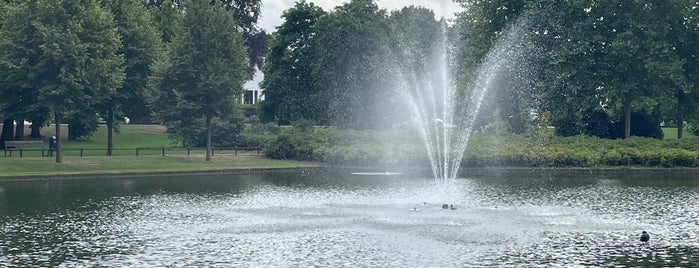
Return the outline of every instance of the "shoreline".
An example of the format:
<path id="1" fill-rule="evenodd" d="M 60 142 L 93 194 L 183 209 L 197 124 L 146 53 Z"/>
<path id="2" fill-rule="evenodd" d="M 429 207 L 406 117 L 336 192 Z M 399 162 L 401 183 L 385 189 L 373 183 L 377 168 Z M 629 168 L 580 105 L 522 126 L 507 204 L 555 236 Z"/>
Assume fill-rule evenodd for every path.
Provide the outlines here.
<path id="1" fill-rule="evenodd" d="M 34 181 L 55 180 L 91 179 L 112 178 L 145 177 L 158 177 L 175 175 L 180 176 L 185 176 L 189 175 L 193 176 L 214 175 L 241 174 L 253 174 L 279 172 L 283 172 L 300 171 L 312 169 L 320 169 L 325 167 L 320 166 L 314 167 L 313 166 L 305 167 L 300 166 L 298 167 L 267 168 L 241 168 L 223 169 L 201 170 L 164 171 L 125 172 L 107 173 L 76 173 L 54 174 L 39 174 L 17 175 L 8 175 L 6 176 L 0 175 L 0 182 Z"/>
<path id="2" fill-rule="evenodd" d="M 187 170 L 128 172 L 76 173 L 50 174 L 0 175 L 0 182 L 40 181 L 53 180 L 92 179 L 113 178 L 146 177 L 181 176 L 194 176 L 240 174 L 258 174 L 263 173 L 288 172 L 327 169 L 376 170 L 386 171 L 384 167 L 331 166 L 330 166 L 319 165 L 315 166 L 248 168 L 215 169 L 207 170 Z M 471 168 L 462 168 L 460 172 L 466 177 L 498 174 L 503 175 L 512 175 L 528 173 L 551 176 L 574 175 L 583 173 L 602 178 L 610 177 L 645 176 L 692 176 L 688 179 L 699 178 L 699 168 L 668 168 L 646 167 L 483 167 Z M 430 169 L 407 168 L 409 170 L 425 172 Z"/>

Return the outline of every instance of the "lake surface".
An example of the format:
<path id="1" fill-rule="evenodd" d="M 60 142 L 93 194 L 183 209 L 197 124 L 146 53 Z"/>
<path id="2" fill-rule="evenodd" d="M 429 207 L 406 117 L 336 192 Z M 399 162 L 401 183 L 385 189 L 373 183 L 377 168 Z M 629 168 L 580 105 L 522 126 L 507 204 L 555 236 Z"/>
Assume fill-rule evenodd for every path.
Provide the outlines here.
<path id="1" fill-rule="evenodd" d="M 327 170 L 296 171 L 258 174 L 0 182 L 0 266 L 15 267 L 38 266 L 82 267 L 87 266 L 122 267 L 309 267 L 459 267 L 590 266 L 647 267 L 668 266 L 699 267 L 699 173 L 632 172 L 598 175 L 582 172 L 563 173 L 550 171 L 504 170 L 465 172 L 464 178 L 444 183 L 422 176 L 379 171 Z M 637 240 L 644 229 L 652 238 L 646 245 Z M 455 209 L 442 209 L 443 204 L 453 205 Z"/>

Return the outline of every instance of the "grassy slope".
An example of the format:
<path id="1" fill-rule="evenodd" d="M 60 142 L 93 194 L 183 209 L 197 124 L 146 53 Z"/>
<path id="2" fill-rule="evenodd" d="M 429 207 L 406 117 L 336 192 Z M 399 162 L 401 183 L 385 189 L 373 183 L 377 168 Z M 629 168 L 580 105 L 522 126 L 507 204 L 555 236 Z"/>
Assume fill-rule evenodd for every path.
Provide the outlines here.
<path id="1" fill-rule="evenodd" d="M 203 150 L 191 151 L 190 155 L 167 137 L 164 127 L 153 125 L 124 125 L 119 133 L 114 134 L 114 156 L 106 158 L 106 127 L 102 125 L 90 140 L 78 141 L 67 141 L 63 142 L 64 156 L 63 164 L 56 164 L 53 158 L 41 157 L 40 152 L 24 152 L 24 157 L 20 159 L 15 151 L 12 157 L 0 157 L 0 177 L 28 175 L 139 172 L 186 171 L 302 167 L 319 165 L 313 162 L 272 160 L 251 151 L 245 152 L 217 151 L 212 161 L 206 163 Z M 635 137 L 625 140 L 608 140 L 582 136 L 564 138 L 554 137 L 549 133 L 536 137 L 512 136 L 495 137 L 489 136 L 474 136 L 466 153 L 466 159 L 477 159 L 469 164 L 478 166 L 485 164 L 476 161 L 483 161 L 508 159 L 507 165 L 539 165 L 585 166 L 612 165 L 626 165 L 629 159 L 643 158 L 640 162 L 647 162 L 652 166 L 662 165 L 663 159 L 678 156 L 694 161 L 699 150 L 699 139 L 689 133 L 684 140 L 676 140 L 676 130 L 665 128 L 665 141 Z M 54 132 L 53 127 L 47 127 L 41 130 L 44 137 L 51 136 Z M 137 147 L 155 148 L 151 150 L 142 151 L 136 156 Z M 162 151 L 156 148 L 166 147 L 166 157 L 161 157 Z M 351 156 L 353 151 L 341 152 L 343 157 Z M 400 148 L 405 146 L 394 145 L 389 147 Z M 418 153 L 418 151 L 405 153 L 409 155 Z M 358 147 L 353 142 L 350 147 Z M 368 142 L 358 141 L 360 145 Z"/>
<path id="2" fill-rule="evenodd" d="M 256 152 L 241 152 L 237 155 L 230 151 L 217 153 L 210 162 L 204 161 L 204 151 L 194 151 L 188 156 L 186 150 L 176 150 L 170 148 L 178 145 L 169 140 L 162 126 L 148 125 L 124 125 L 119 133 L 114 133 L 114 156 L 106 158 L 106 127 L 102 125 L 90 140 L 80 141 L 64 141 L 63 148 L 65 149 L 63 163 L 57 165 L 54 158 L 41 157 L 39 152 L 24 152 L 24 157 L 20 159 L 15 151 L 12 157 L 0 157 L 0 177 L 5 176 L 59 174 L 79 174 L 102 173 L 179 171 L 221 170 L 228 169 L 279 168 L 317 166 L 317 163 L 297 161 L 284 161 L 268 159 Z M 167 147 L 166 156 L 162 158 L 160 150 L 142 151 L 137 158 L 134 149 L 138 147 L 149 147 L 154 148 Z M 47 127 L 41 130 L 44 137 L 51 136 L 55 128 Z M 79 157 L 81 148 L 84 157 Z"/>

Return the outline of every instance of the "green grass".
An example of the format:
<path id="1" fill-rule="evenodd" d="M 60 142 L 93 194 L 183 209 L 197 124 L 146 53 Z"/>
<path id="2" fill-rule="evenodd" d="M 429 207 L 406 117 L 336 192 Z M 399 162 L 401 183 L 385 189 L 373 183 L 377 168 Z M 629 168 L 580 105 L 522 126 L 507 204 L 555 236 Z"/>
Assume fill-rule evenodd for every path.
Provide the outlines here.
<path id="1" fill-rule="evenodd" d="M 140 147 L 179 147 L 182 143 L 172 141 L 165 132 L 165 127 L 157 125 L 122 125 L 119 132 L 113 132 L 113 145 L 115 149 L 130 149 Z M 101 149 L 106 150 L 107 138 L 107 129 L 105 125 L 101 125 L 89 140 L 64 141 L 63 146 L 67 149 Z M 44 136 L 50 136 L 54 131 L 54 127 L 49 127 L 41 130 Z M 67 129 L 67 127 L 62 127 L 62 129 Z M 63 135 L 64 139 L 68 135 Z"/>
<path id="2" fill-rule="evenodd" d="M 677 128 L 673 128 L 664 127 L 662 130 L 664 134 L 663 139 L 666 140 L 672 140 L 677 139 L 677 132 L 678 134 Z M 689 134 L 685 132 L 685 135 Z"/>
<path id="3" fill-rule="evenodd" d="M 55 159 L 43 157 L 27 157 L 23 158 L 15 157 L 0 158 L 0 162 L 3 172 L 0 176 L 38 175 L 61 174 L 104 174 L 176 171 L 194 171 L 217 170 L 278 168 L 308 167 L 319 166 L 315 163 L 299 161 L 275 160 L 255 155 L 241 155 L 235 156 L 230 155 L 220 155 L 213 157 L 212 161 L 207 162 L 202 155 L 191 156 L 187 157 L 183 156 L 146 156 L 132 157 L 126 156 L 102 157 L 65 157 L 62 163 L 55 163 Z"/>
<path id="4" fill-rule="evenodd" d="M 398 163 L 414 163 L 425 160 L 421 142 L 405 143 L 405 139 L 416 138 L 402 132 L 349 131 L 330 128 L 320 128 L 308 133 L 290 131 L 290 140 L 280 145 L 303 151 L 297 159 L 310 159 L 318 162 L 283 160 L 272 160 L 254 151 L 217 150 L 212 161 L 204 161 L 205 151 L 200 148 L 189 151 L 168 138 L 164 127 L 155 125 L 124 125 L 119 133 L 114 133 L 114 156 L 106 157 L 106 127 L 102 125 L 90 140 L 74 141 L 64 141 L 63 163 L 56 164 L 54 158 L 40 156 L 42 151 L 25 151 L 20 159 L 17 151 L 10 157 L 0 157 L 0 177 L 8 176 L 64 174 L 104 174 L 150 172 L 277 168 L 318 166 L 320 162 L 339 164 L 372 165 L 388 160 Z M 676 139 L 676 129 L 665 128 L 665 140 L 634 137 L 623 139 L 611 140 L 585 136 L 557 137 L 547 130 L 535 135 L 474 135 L 464 156 L 464 166 L 503 166 L 584 167 L 633 166 L 658 167 L 699 167 L 699 137 L 689 133 L 681 140 Z M 47 137 L 53 134 L 53 127 L 43 128 L 42 134 Z M 136 148 L 151 148 L 140 152 L 136 157 Z M 161 148 L 165 148 L 165 156 Z"/>
<path id="5" fill-rule="evenodd" d="M 262 155 L 258 155 L 256 151 L 243 151 L 239 152 L 229 151 L 216 151 L 212 161 L 205 161 L 205 151 L 200 149 L 188 151 L 170 140 L 165 132 L 165 127 L 154 125 L 123 125 L 119 133 L 114 133 L 113 139 L 114 149 L 112 157 L 106 157 L 106 126 L 101 125 L 90 140 L 68 141 L 63 141 L 63 163 L 55 163 L 55 158 L 41 156 L 41 151 L 23 151 L 23 157 L 19 159 L 19 152 L 13 152 L 11 157 L 0 157 L 0 178 L 4 176 L 41 175 L 62 174 L 108 174 L 142 172 L 224 170 L 235 169 L 281 168 L 319 166 L 313 162 L 278 160 L 268 159 Z M 42 134 L 45 138 L 54 134 L 53 126 L 42 128 Z M 136 157 L 136 148 L 153 148 L 152 150 L 142 150 Z M 162 147 L 166 147 L 166 155 L 162 157 Z M 63 137 L 68 136 L 62 132 Z"/>
<path id="6" fill-rule="evenodd" d="M 678 131 L 676 127 L 663 127 L 662 130 L 664 134 L 663 140 L 677 140 L 677 135 Z M 685 127 L 683 133 L 683 138 L 694 137 L 696 136 L 692 133 L 692 132 Z"/>

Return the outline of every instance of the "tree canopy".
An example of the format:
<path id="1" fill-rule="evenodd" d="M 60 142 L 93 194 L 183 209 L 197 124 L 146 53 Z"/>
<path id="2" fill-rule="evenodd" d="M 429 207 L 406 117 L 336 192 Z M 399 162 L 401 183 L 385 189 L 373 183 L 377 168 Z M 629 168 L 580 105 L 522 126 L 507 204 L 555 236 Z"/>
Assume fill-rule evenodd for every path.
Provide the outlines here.
<path id="1" fill-rule="evenodd" d="M 3 92 L 16 91 L 36 92 L 34 105 L 48 108 L 53 115 L 56 126 L 57 147 L 56 162 L 62 162 L 60 147 L 60 127 L 61 119 L 83 111 L 94 111 L 94 106 L 119 87 L 124 80 L 124 57 L 117 52 L 120 41 L 112 15 L 94 0 L 74 1 L 49 1 L 38 0 L 6 5 L 10 10 L 0 29 L 2 38 L 0 45 L 3 49 L 0 62 L 0 72 L 3 76 Z M 5 99 L 12 102 L 16 99 Z"/>
<path id="2" fill-rule="evenodd" d="M 157 68 L 152 82 L 156 90 L 158 114 L 167 126 L 170 133 L 181 138 L 191 135 L 192 131 L 187 131 L 189 127 L 203 126 L 206 130 L 206 161 L 211 160 L 212 130 L 212 119 L 232 113 L 236 101 L 242 93 L 242 86 L 247 76 L 245 71 L 246 49 L 240 32 L 236 31 L 234 19 L 226 13 L 223 7 L 209 4 L 203 1 L 194 1 L 185 3 L 186 9 L 182 23 L 178 27 L 168 57 Z"/>
<path id="3" fill-rule="evenodd" d="M 60 123 L 69 123 L 69 138 L 88 137 L 97 127 L 97 115 L 105 119 L 108 127 L 108 155 L 113 145 L 111 136 L 120 118 L 129 117 L 135 122 L 154 122 L 152 108 L 164 107 L 168 108 L 177 107 L 196 114 L 183 114 L 197 119 L 180 121 L 167 108 L 156 114 L 159 119 L 168 118 L 169 129 L 177 138 L 190 137 L 191 145 L 201 146 L 207 135 L 197 132 L 204 128 L 188 127 L 197 124 L 196 120 L 208 121 L 234 129 L 240 129 L 241 123 L 233 107 L 242 90 L 242 82 L 248 78 L 254 70 L 261 67 L 267 44 L 267 33 L 257 28 L 260 4 L 258 0 L 212 2 L 208 1 L 161 1 L 101 1 L 97 0 L 59 1 L 32 0 L 28 1 L 3 1 L 0 5 L 0 43 L 0 115 L 3 119 L 3 130 L 0 141 L 24 138 L 23 125 L 19 124 L 14 132 L 13 120 L 21 123 L 28 119 L 32 124 L 32 138 L 40 138 L 39 128 L 50 122 L 56 123 L 58 145 L 57 162 L 61 162 L 60 143 Z M 183 74 L 166 81 L 168 90 L 186 92 L 185 103 L 176 103 L 171 106 L 156 106 L 164 101 L 159 91 L 145 90 L 154 83 L 149 77 Z M 225 128 L 219 139 L 230 145 L 236 132 Z M 187 69 L 162 72 L 173 65 Z M 206 104 L 196 108 L 187 105 L 202 102 Z M 152 73 L 157 67 L 160 73 Z M 196 12 L 200 17 L 192 16 Z"/>

